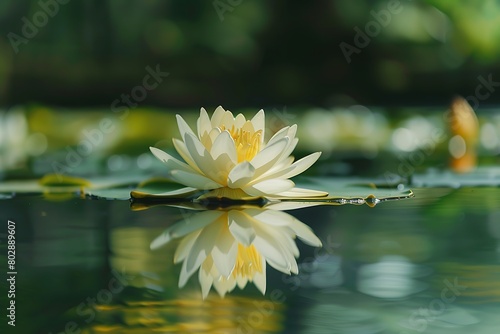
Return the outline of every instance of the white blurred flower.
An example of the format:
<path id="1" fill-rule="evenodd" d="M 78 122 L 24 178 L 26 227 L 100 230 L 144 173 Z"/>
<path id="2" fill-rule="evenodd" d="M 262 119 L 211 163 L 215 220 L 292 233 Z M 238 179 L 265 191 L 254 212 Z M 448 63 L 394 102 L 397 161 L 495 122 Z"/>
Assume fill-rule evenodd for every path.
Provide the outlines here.
<path id="1" fill-rule="evenodd" d="M 237 286 L 242 290 L 249 281 L 254 283 L 259 290 L 264 294 L 266 289 L 266 264 L 286 274 L 298 274 L 298 268 L 296 259 L 300 254 L 295 242 L 296 236 L 310 246 L 320 247 L 322 243 L 309 227 L 292 216 L 284 212 L 259 208 L 248 208 L 239 210 L 219 211 L 203 211 L 195 214 L 186 219 L 171 226 L 151 243 L 151 249 L 155 249 L 168 243 L 173 239 L 182 238 L 173 257 L 175 263 L 183 262 L 179 280 L 179 287 L 183 287 L 191 276 L 198 270 L 198 276 L 202 291 L 203 299 L 207 296 L 212 286 L 222 297 Z"/>
<path id="2" fill-rule="evenodd" d="M 172 193 L 178 195 L 196 190 L 213 190 L 213 196 L 235 198 L 246 196 L 265 196 L 308 197 L 327 196 L 326 192 L 296 188 L 294 182 L 288 179 L 301 173 L 310 167 L 319 157 L 321 153 L 317 152 L 296 161 L 290 155 L 299 141 L 295 138 L 297 125 L 288 126 L 280 130 L 265 144 L 264 139 L 265 114 L 262 109 L 249 121 L 240 113 L 235 118 L 231 112 L 218 106 L 211 119 L 203 107 L 197 122 L 197 135 L 193 131 L 179 114 L 177 119 L 181 140 L 173 138 L 174 147 L 185 162 L 181 161 L 154 147 L 150 148 L 152 153 L 167 165 L 170 177 L 187 187 Z"/>

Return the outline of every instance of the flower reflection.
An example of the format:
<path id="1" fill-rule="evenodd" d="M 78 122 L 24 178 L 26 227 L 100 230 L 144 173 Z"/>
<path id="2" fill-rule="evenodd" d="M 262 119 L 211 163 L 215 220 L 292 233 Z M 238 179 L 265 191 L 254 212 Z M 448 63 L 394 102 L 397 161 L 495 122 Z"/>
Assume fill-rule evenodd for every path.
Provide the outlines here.
<path id="1" fill-rule="evenodd" d="M 176 250 L 174 257 L 174 263 L 183 262 L 179 280 L 179 287 L 183 287 L 191 276 L 198 270 L 198 276 L 202 291 L 203 298 L 206 298 L 212 286 L 222 297 L 237 286 L 242 290 L 248 282 L 253 282 L 264 295 L 266 288 L 266 264 L 286 274 L 298 274 L 298 268 L 296 260 L 300 254 L 295 242 L 296 236 L 306 244 L 317 247 L 321 246 L 321 242 L 309 227 L 294 217 L 286 213 L 265 208 L 238 208 L 238 209 L 202 211 L 188 217 L 170 227 L 151 243 L 151 249 L 155 249 L 168 243 L 177 238 L 182 238 Z"/>

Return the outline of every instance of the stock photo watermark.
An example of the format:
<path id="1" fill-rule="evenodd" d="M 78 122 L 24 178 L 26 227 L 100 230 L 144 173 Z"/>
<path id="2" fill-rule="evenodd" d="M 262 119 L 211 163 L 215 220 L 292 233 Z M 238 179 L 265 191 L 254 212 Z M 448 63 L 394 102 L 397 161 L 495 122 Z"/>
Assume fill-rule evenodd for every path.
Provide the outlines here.
<path id="1" fill-rule="evenodd" d="M 29 18 L 25 16 L 21 17 L 22 25 L 20 33 L 8 32 L 7 37 L 16 55 L 19 51 L 19 47 L 23 44 L 28 44 L 29 41 L 37 36 L 40 30 L 48 24 L 51 18 L 55 17 L 59 13 L 61 4 L 62 6 L 70 2 L 70 0 L 41 0 L 37 2 L 39 9 Z"/>
<path id="2" fill-rule="evenodd" d="M 253 305 L 255 306 L 255 310 L 251 312 L 245 317 L 238 316 L 236 320 L 239 325 L 237 329 L 237 334 L 249 334 L 254 333 L 255 329 L 263 325 L 266 318 L 270 317 L 276 310 L 278 305 L 283 304 L 286 300 L 286 295 L 282 290 L 278 289 L 273 289 L 269 294 L 269 300 L 265 300 L 253 301 Z"/>
<path id="3" fill-rule="evenodd" d="M 221 22 L 224 21 L 224 16 L 226 12 L 233 12 L 236 7 L 243 3 L 243 0 L 213 0 L 212 4 Z"/>
<path id="4" fill-rule="evenodd" d="M 16 325 L 16 278 L 17 274 L 16 263 L 16 222 L 7 219 L 7 267 L 6 278 L 8 290 L 7 291 L 8 302 L 7 313 L 8 325 L 15 327 Z"/>
<path id="5" fill-rule="evenodd" d="M 457 276 L 451 281 L 445 278 L 443 281 L 444 288 L 442 289 L 439 297 L 432 299 L 426 307 L 422 307 L 412 313 L 405 324 L 411 331 L 424 332 L 427 328 L 429 324 L 437 319 L 437 317 L 444 313 L 451 303 L 455 302 L 457 298 L 461 295 L 463 291 L 467 289 L 467 286 L 459 284 Z M 399 332 L 405 334 L 409 332 Z"/>
<path id="6" fill-rule="evenodd" d="M 53 161 L 51 165 L 54 172 L 61 179 L 62 175 L 70 173 L 84 161 L 84 158 L 88 157 L 96 148 L 103 144 L 106 137 L 116 130 L 117 126 L 115 118 L 109 118 L 107 117 L 100 120 L 99 125 L 91 129 L 84 129 L 82 132 L 83 138 L 74 148 L 69 145 L 65 147 L 66 153 L 64 161 Z M 170 74 L 161 70 L 159 63 L 154 69 L 149 66 L 144 67 L 147 73 L 143 78 L 141 84 L 133 87 L 129 93 L 122 93 L 119 98 L 113 100 L 110 106 L 111 111 L 122 121 L 127 118 L 130 110 L 138 107 L 139 103 L 145 100 L 150 92 L 157 88 Z"/>
<path id="7" fill-rule="evenodd" d="M 313 256 L 305 258 L 301 261 L 299 275 L 282 275 L 282 281 L 289 286 L 290 291 L 295 291 L 301 287 L 305 281 L 309 279 L 311 275 L 314 271 L 315 266 L 322 263 L 326 263 L 330 257 L 340 245 L 332 240 L 330 235 L 328 235 L 327 239 L 322 241 L 323 246 L 314 249 Z"/>
<path id="8" fill-rule="evenodd" d="M 116 295 L 122 292 L 129 282 L 133 280 L 134 276 L 129 275 L 123 270 L 120 272 L 115 269 L 111 272 L 113 277 L 109 281 L 106 288 L 104 288 L 98 291 L 95 296 L 88 297 L 76 307 L 76 315 L 82 318 L 85 324 L 89 324 L 95 319 L 96 315 L 99 311 L 98 306 L 110 304 Z M 75 319 L 66 323 L 62 331 L 55 333 L 50 332 L 49 334 L 77 334 L 81 332 L 80 326 L 84 323 L 79 324 Z"/>
<path id="9" fill-rule="evenodd" d="M 287 107 L 288 106 L 284 105 L 281 110 L 277 108 L 272 109 L 272 115 L 266 123 L 268 126 L 266 130 L 274 132 L 280 129 L 284 126 L 289 126 L 293 124 L 296 117 L 297 116 L 287 111 Z"/>
<path id="10" fill-rule="evenodd" d="M 400 182 L 402 178 L 407 178 L 414 174 L 417 167 L 421 166 L 426 160 L 429 157 L 435 152 L 437 146 L 443 142 L 446 138 L 444 130 L 437 128 L 432 131 L 432 132 L 430 137 L 420 142 L 417 149 L 406 156 L 399 154 L 397 156 L 399 162 L 396 173 L 386 171 L 384 175 L 386 181 L 389 185 Z"/>
<path id="11" fill-rule="evenodd" d="M 495 92 L 495 87 L 500 87 L 500 82 L 494 82 L 491 72 L 486 78 L 481 75 L 478 76 L 477 79 L 479 82 L 474 91 L 474 95 L 468 95 L 465 99 L 471 106 L 474 111 L 480 106 L 480 101 L 484 101 L 488 99 L 491 95 L 491 94 Z"/>
<path id="12" fill-rule="evenodd" d="M 355 35 L 353 39 L 353 45 L 346 42 L 341 42 L 339 46 L 348 64 L 352 63 L 352 54 L 360 54 L 362 50 L 370 44 L 371 40 L 380 34 L 383 28 L 388 27 L 392 20 L 392 16 L 401 13 L 404 8 L 400 0 L 391 0 L 387 2 L 386 9 L 380 9 L 379 11 L 371 10 L 370 14 L 373 19 L 366 23 L 363 31 L 360 27 L 356 26 L 354 28 Z M 409 2 L 413 0 L 405 0 Z"/>

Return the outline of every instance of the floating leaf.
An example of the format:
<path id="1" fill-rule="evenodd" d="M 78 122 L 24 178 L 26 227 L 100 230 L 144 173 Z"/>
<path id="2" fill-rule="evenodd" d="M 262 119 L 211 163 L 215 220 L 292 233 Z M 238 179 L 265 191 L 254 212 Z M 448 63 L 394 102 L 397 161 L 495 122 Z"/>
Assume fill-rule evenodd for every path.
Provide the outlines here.
<path id="1" fill-rule="evenodd" d="M 295 208 L 298 205 L 305 206 L 328 205 L 343 205 L 347 204 L 356 205 L 366 205 L 373 207 L 379 203 L 387 201 L 406 199 L 413 197 L 413 193 L 410 189 L 386 188 L 379 189 L 371 182 L 358 179 L 340 179 L 311 178 L 307 180 L 307 183 L 299 184 L 299 186 L 305 185 L 309 189 L 324 191 L 328 190 L 330 194 L 334 193 L 339 195 L 317 198 L 306 198 L 274 197 L 270 198 L 258 197 L 243 197 L 235 199 L 229 196 L 224 196 L 224 193 L 216 194 L 212 192 L 201 192 L 194 189 L 189 193 L 180 191 L 181 196 L 176 196 L 174 192 L 168 192 L 167 195 L 157 194 L 150 194 L 139 191 L 134 191 L 131 193 L 133 201 L 131 208 L 134 210 L 143 210 L 151 207 L 165 205 L 171 206 L 172 204 L 183 205 L 188 205 L 195 202 L 197 206 L 203 206 L 210 209 L 219 208 L 225 208 L 237 205 L 255 205 L 261 207 L 272 207 L 273 209 L 286 210 Z M 349 185 L 349 180 L 355 186 Z"/>
<path id="2" fill-rule="evenodd" d="M 86 187 L 90 187 L 91 183 L 87 180 L 82 178 L 71 176 L 64 175 L 60 174 L 47 174 L 40 179 L 39 182 L 40 185 L 48 187 L 66 187 L 64 186 L 72 187 L 79 186 Z"/>

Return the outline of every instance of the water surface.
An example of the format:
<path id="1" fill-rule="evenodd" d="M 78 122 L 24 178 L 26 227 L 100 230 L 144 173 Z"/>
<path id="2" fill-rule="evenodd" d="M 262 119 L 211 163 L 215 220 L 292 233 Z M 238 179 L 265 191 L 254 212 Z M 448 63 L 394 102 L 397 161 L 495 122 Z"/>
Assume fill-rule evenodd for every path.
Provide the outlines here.
<path id="1" fill-rule="evenodd" d="M 300 251 L 298 275 L 287 275 L 267 266 L 267 292 L 263 296 L 251 282 L 242 290 L 237 288 L 223 298 L 213 291 L 202 301 L 197 275 L 192 276 L 184 288 L 178 289 L 180 266 L 172 263 L 178 240 L 156 250 L 150 250 L 150 243 L 169 226 L 191 214 L 188 210 L 160 205 L 140 212 L 131 210 L 129 201 L 72 198 L 56 200 L 37 195 L 26 195 L 0 201 L 2 268 L 6 268 L 7 240 L 7 219 L 16 222 L 16 332 L 29 333 L 276 333 L 496 333 L 500 325 L 500 203 L 500 188 L 484 187 L 462 188 L 416 188 L 412 199 L 380 203 L 374 209 L 367 206 L 316 206 L 287 212 L 311 227 L 324 243 L 322 248 L 314 248 L 297 241 Z M 5 295 L 8 285 L 2 279 L 2 309 L 6 310 Z M 12 330 L 3 315 L 2 327 Z"/>

